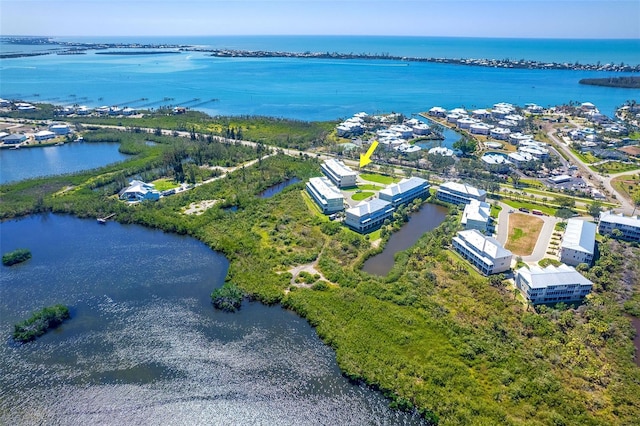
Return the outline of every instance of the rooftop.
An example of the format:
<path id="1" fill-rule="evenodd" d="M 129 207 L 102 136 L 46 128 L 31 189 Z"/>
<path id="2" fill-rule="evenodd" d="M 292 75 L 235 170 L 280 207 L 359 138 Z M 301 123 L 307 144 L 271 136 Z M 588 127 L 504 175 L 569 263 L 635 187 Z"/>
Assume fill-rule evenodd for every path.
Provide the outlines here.
<path id="1" fill-rule="evenodd" d="M 358 217 L 362 217 L 368 214 L 372 214 L 384 210 L 392 209 L 391 205 L 388 201 L 382 200 L 378 198 L 375 198 L 370 201 L 366 201 L 362 202 L 356 206 L 351 208 L 347 210 L 347 214 L 352 214 Z"/>
<path id="2" fill-rule="evenodd" d="M 402 179 L 400 182 L 389 185 L 388 187 L 380 191 L 381 194 L 385 194 L 391 196 L 404 193 L 421 186 L 427 184 L 427 188 L 429 186 L 426 180 L 418 177 L 412 177 L 408 179 Z"/>
<path id="3" fill-rule="evenodd" d="M 507 257 L 512 255 L 512 252 L 502 247 L 499 242 L 492 237 L 486 236 L 477 230 L 475 229 L 458 231 L 458 237 L 459 237 L 466 242 L 467 246 L 472 246 L 478 251 L 486 255 L 492 259 Z"/>
<path id="4" fill-rule="evenodd" d="M 596 224 L 579 219 L 568 219 L 565 233 L 563 237 L 561 247 L 592 254 L 594 253 L 596 232 Z"/>
<path id="5" fill-rule="evenodd" d="M 454 182 L 446 182 L 439 186 L 443 189 L 459 193 L 466 194 L 472 197 L 480 197 L 485 195 L 486 191 L 465 184 Z"/>
<path id="6" fill-rule="evenodd" d="M 619 224 L 631 226 L 636 227 L 640 227 L 640 219 L 637 215 L 635 216 L 625 216 L 622 214 L 617 214 L 610 211 L 605 212 L 600 212 L 600 222 L 604 221 Z"/>
<path id="7" fill-rule="evenodd" d="M 530 269 L 523 267 L 517 270 L 516 273 L 522 276 L 532 289 L 538 289 L 552 286 L 571 285 L 592 285 L 592 282 L 587 279 L 578 272 L 573 267 L 563 264 L 557 267 L 550 265 L 543 269 L 537 266 L 531 266 Z"/>

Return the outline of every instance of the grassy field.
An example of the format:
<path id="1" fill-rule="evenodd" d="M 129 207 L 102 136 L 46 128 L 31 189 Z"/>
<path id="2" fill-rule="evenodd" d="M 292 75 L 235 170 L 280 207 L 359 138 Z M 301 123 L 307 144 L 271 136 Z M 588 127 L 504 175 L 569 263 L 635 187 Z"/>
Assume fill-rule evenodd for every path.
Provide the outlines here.
<path id="1" fill-rule="evenodd" d="M 630 171 L 640 169 L 640 165 L 636 163 L 629 164 L 616 161 L 611 161 L 604 163 L 597 166 L 589 166 L 589 168 L 597 172 L 602 173 L 612 174 Z"/>
<path id="2" fill-rule="evenodd" d="M 367 173 L 361 173 L 359 176 L 363 179 L 369 181 L 386 185 L 388 185 L 394 182 L 398 181 L 399 180 L 392 177 L 384 175 Z"/>
<path id="3" fill-rule="evenodd" d="M 556 207 L 549 207 L 545 205 L 528 202 L 517 201 L 504 198 L 500 201 L 516 209 L 523 207 L 531 210 L 535 209 L 539 210 L 548 215 L 553 216 L 556 211 Z"/>
<path id="4" fill-rule="evenodd" d="M 523 214 L 514 213 L 509 216 L 509 223 L 507 243 L 504 247 L 517 255 L 526 256 L 532 253 L 543 225 L 543 221 L 539 218 Z"/>
<path id="5" fill-rule="evenodd" d="M 383 189 L 384 187 L 379 185 L 369 184 L 360 184 L 355 187 L 344 189 L 345 191 L 349 191 L 351 192 L 359 190 L 363 190 L 376 191 Z"/>
<path id="6" fill-rule="evenodd" d="M 621 193 L 629 200 L 633 200 L 633 196 L 638 196 L 640 193 L 640 173 L 632 174 L 620 176 L 612 179 L 612 185 L 617 191 Z"/>

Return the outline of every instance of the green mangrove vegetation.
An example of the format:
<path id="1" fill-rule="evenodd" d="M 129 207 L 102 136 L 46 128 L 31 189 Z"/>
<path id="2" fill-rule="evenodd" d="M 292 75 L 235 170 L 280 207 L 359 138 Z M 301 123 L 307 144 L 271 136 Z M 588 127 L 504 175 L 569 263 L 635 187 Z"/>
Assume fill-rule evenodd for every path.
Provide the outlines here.
<path id="1" fill-rule="evenodd" d="M 240 309 L 243 297 L 244 297 L 242 290 L 233 284 L 231 283 L 225 283 L 222 287 L 213 291 L 211 295 L 212 302 L 215 308 L 228 312 L 235 312 Z"/>
<path id="2" fill-rule="evenodd" d="M 3 265 L 8 266 L 12 266 L 12 265 L 24 262 L 32 257 L 30 250 L 25 248 L 17 249 L 13 251 L 3 254 L 2 261 Z"/>
<path id="3" fill-rule="evenodd" d="M 231 153 L 234 145 L 223 144 L 196 161 L 195 157 L 217 141 L 152 135 L 143 133 L 98 130 L 86 133 L 89 139 L 112 137 L 137 152 L 128 161 L 91 171 L 0 186 L 2 219 L 39 212 L 70 213 L 84 218 L 115 213 L 114 219 L 193 236 L 227 257 L 230 262 L 227 279 L 243 294 L 268 304 L 278 303 L 307 319 L 325 343 L 334 349 L 339 366 L 347 377 L 382 391 L 398 409 L 417 409 L 431 424 L 582 425 L 634 424 L 640 416 L 640 369 L 634 363 L 633 329 L 627 316 L 639 313 L 640 249 L 634 245 L 605 238 L 600 247 L 600 259 L 583 273 L 595 283 L 593 292 L 581 306 L 533 307 L 525 304 L 507 280 L 483 278 L 450 249 L 451 238 L 459 228 L 459 210 L 455 208 L 438 228 L 422 236 L 414 247 L 397 254 L 394 269 L 384 278 L 361 272 L 362 262 L 378 250 L 369 239 L 329 220 L 310 204 L 304 193 L 304 181 L 320 174 L 320 161 L 313 155 L 288 156 L 278 151 L 265 158 L 265 146 L 235 151 L 235 170 L 218 179 L 157 201 L 127 205 L 114 197 L 130 177 L 179 179 L 180 169 L 191 164 L 202 171 Z M 324 278 L 309 286 L 291 284 L 291 268 L 313 262 Z M 293 177 L 302 179 L 271 198 L 257 197 L 261 190 Z M 185 206 L 207 200 L 220 201 L 199 215 L 184 215 Z M 241 165 L 243 159 L 256 160 L 250 165 Z M 312 278 L 302 277 L 307 285 Z"/>
<path id="4" fill-rule="evenodd" d="M 18 342 L 25 343 L 31 341 L 44 334 L 49 330 L 58 327 L 65 320 L 70 318 L 70 313 L 68 307 L 59 304 L 48 307 L 46 307 L 32 314 L 31 317 L 15 325 L 13 335 L 14 340 Z"/>

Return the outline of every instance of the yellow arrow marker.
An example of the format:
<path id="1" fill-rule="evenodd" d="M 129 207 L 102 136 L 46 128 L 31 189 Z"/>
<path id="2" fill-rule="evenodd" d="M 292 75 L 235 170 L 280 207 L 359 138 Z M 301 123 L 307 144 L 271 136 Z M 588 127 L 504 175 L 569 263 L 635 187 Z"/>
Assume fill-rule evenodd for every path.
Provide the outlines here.
<path id="1" fill-rule="evenodd" d="M 359 164 L 361 168 L 365 166 L 370 163 L 371 163 L 371 159 L 370 158 L 378 145 L 378 141 L 373 141 L 371 145 L 364 156 L 362 153 L 360 156 L 360 160 Z"/>

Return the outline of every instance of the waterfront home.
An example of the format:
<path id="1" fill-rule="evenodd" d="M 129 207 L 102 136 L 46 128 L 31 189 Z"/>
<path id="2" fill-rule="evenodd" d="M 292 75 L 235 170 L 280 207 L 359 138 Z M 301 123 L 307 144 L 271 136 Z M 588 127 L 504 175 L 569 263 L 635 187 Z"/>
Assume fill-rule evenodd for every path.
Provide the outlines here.
<path id="1" fill-rule="evenodd" d="M 523 146 L 519 147 L 518 152 L 522 153 L 526 153 L 529 154 L 536 159 L 544 159 L 549 157 L 549 153 L 548 149 L 542 147 L 528 146 Z"/>
<path id="2" fill-rule="evenodd" d="M 339 188 L 351 187 L 356 186 L 356 173 L 348 167 L 341 161 L 333 159 L 329 159 L 321 165 L 322 172 Z"/>
<path id="3" fill-rule="evenodd" d="M 437 106 L 433 106 L 428 112 L 429 115 L 436 117 L 441 117 L 441 118 L 445 117 L 447 113 L 447 109 Z"/>
<path id="4" fill-rule="evenodd" d="M 137 180 L 132 180 L 127 188 L 123 189 L 119 194 L 119 199 L 131 202 L 150 200 L 155 201 L 160 198 L 160 192 L 156 190 L 154 185 L 152 184 Z"/>
<path id="5" fill-rule="evenodd" d="M 625 216 L 622 214 L 616 214 L 611 211 L 601 212 L 600 215 L 598 227 L 598 232 L 603 235 L 613 235 L 616 228 L 621 234 L 621 238 L 633 241 L 640 241 L 640 218 L 637 216 Z"/>
<path id="6" fill-rule="evenodd" d="M 483 120 L 485 120 L 491 117 L 491 113 L 486 109 L 477 109 L 473 111 L 472 112 L 472 117 L 476 119 Z"/>
<path id="7" fill-rule="evenodd" d="M 508 137 L 511 132 L 509 129 L 502 127 L 495 127 L 489 131 L 491 137 L 492 137 L 499 140 L 507 140 Z"/>
<path id="8" fill-rule="evenodd" d="M 593 283 L 587 279 L 572 267 L 564 264 L 557 267 L 550 265 L 543 269 L 537 266 L 523 267 L 517 270 L 515 274 L 515 284 L 525 298 L 533 304 L 548 303 L 571 302 L 580 301 L 591 292 Z"/>
<path id="9" fill-rule="evenodd" d="M 498 126 L 511 130 L 515 130 L 516 128 L 520 127 L 518 123 L 518 122 L 506 119 L 498 121 Z"/>
<path id="10" fill-rule="evenodd" d="M 118 106 L 113 106 L 109 108 L 108 114 L 114 116 L 123 114 L 122 113 L 123 109 Z"/>
<path id="11" fill-rule="evenodd" d="M 431 131 L 430 127 L 428 124 L 419 122 L 416 124 L 412 124 L 411 127 L 415 135 L 427 135 L 432 132 Z"/>
<path id="12" fill-rule="evenodd" d="M 5 144 L 18 144 L 23 142 L 27 140 L 27 136 L 23 134 L 19 133 L 14 133 L 16 134 L 11 134 L 3 138 L 2 141 Z"/>
<path id="13" fill-rule="evenodd" d="M 344 210 L 344 197 L 338 188 L 326 177 L 311 177 L 305 186 L 309 194 L 320 208 L 324 214 L 329 214 Z"/>
<path id="14" fill-rule="evenodd" d="M 593 260 L 595 249 L 596 224 L 575 218 L 568 220 L 560 248 L 560 261 L 568 265 L 576 266 L 581 263 L 591 264 Z"/>
<path id="15" fill-rule="evenodd" d="M 109 114 L 110 110 L 109 106 L 102 106 L 95 109 L 95 112 L 101 115 L 104 115 Z"/>
<path id="16" fill-rule="evenodd" d="M 534 157 L 531 155 L 527 153 L 521 152 L 514 152 L 508 154 L 508 160 L 512 162 L 516 167 L 520 167 L 522 165 L 531 161 L 534 161 Z"/>
<path id="17" fill-rule="evenodd" d="M 472 199 L 482 201 L 486 201 L 486 191 L 462 183 L 452 182 L 446 182 L 440 185 L 436 193 L 436 196 L 439 200 L 455 204 L 469 204 Z"/>
<path id="18" fill-rule="evenodd" d="M 137 114 L 137 110 L 134 109 L 129 107 L 126 107 L 122 109 L 121 113 L 126 116 L 134 115 Z"/>
<path id="19" fill-rule="evenodd" d="M 473 199 L 465 207 L 462 215 L 461 222 L 465 229 L 475 229 L 483 233 L 487 232 L 491 218 L 490 214 L 491 212 L 491 206 L 487 203 Z"/>
<path id="20" fill-rule="evenodd" d="M 385 220 L 391 218 L 394 210 L 390 202 L 375 197 L 373 200 L 363 202 L 352 208 L 346 209 L 346 214 L 345 225 L 357 232 L 364 233 L 377 229 L 383 224 Z"/>
<path id="21" fill-rule="evenodd" d="M 421 150 L 421 147 L 416 145 L 411 145 L 407 143 L 403 143 L 401 144 L 393 147 L 393 149 L 401 153 L 406 154 L 417 152 Z"/>
<path id="22" fill-rule="evenodd" d="M 454 155 L 454 151 L 448 148 L 444 147 L 435 147 L 428 150 L 428 154 L 440 155 L 442 156 L 451 157 Z"/>
<path id="23" fill-rule="evenodd" d="M 386 201 L 390 202 L 395 209 L 402 204 L 406 204 L 417 198 L 427 199 L 429 195 L 429 183 L 424 179 L 417 177 L 412 177 L 408 179 L 402 179 L 400 182 L 392 184 L 379 192 L 379 198 Z"/>
<path id="24" fill-rule="evenodd" d="M 522 142 L 529 141 L 533 140 L 533 136 L 529 134 L 524 134 L 519 132 L 515 132 L 510 134 L 509 133 L 508 139 L 510 143 L 514 145 L 518 145 Z"/>
<path id="25" fill-rule="evenodd" d="M 504 172 L 509 170 L 511 163 L 506 156 L 498 154 L 492 154 L 488 153 L 488 154 L 483 155 L 480 159 L 485 165 L 489 170 L 500 173 Z"/>
<path id="26" fill-rule="evenodd" d="M 55 124 L 50 126 L 49 125 L 49 130 L 53 132 L 57 135 L 65 135 L 71 133 L 71 129 L 68 124 Z"/>
<path id="27" fill-rule="evenodd" d="M 86 106 L 80 106 L 75 109 L 75 113 L 78 115 L 83 115 L 81 116 L 87 115 L 91 113 L 91 109 Z"/>
<path id="28" fill-rule="evenodd" d="M 9 107 L 11 103 L 9 103 L 11 102 L 2 98 L 0 98 L 0 107 Z"/>
<path id="29" fill-rule="evenodd" d="M 477 123 L 478 122 L 474 119 L 470 118 L 460 118 L 457 122 L 457 127 L 460 129 L 470 129 L 470 126 Z"/>
<path id="30" fill-rule="evenodd" d="M 483 123 L 475 123 L 471 125 L 470 125 L 469 129 L 472 134 L 484 135 L 488 135 L 491 128 L 492 127 L 488 125 Z"/>
<path id="31" fill-rule="evenodd" d="M 450 113 L 446 115 L 446 121 L 449 123 L 456 124 L 458 120 L 464 117 L 466 117 L 462 115 L 453 113 Z"/>
<path id="32" fill-rule="evenodd" d="M 14 104 L 14 106 L 20 111 L 30 111 L 38 109 L 33 105 L 29 103 L 21 102 L 19 102 Z"/>
<path id="33" fill-rule="evenodd" d="M 34 136 L 35 140 L 39 141 L 43 141 L 55 138 L 56 136 L 57 135 L 53 132 L 48 130 L 43 130 L 34 134 Z"/>
<path id="34" fill-rule="evenodd" d="M 508 250 L 503 248 L 498 241 L 493 238 L 484 235 L 476 229 L 471 229 L 458 232 L 452 243 L 455 250 L 475 267 L 484 275 L 489 275 L 504 272 L 510 269 L 513 254 Z"/>
<path id="35" fill-rule="evenodd" d="M 399 134 L 401 138 L 405 139 L 409 139 L 412 138 L 413 134 L 413 130 L 411 127 L 404 125 L 399 124 L 397 125 L 393 125 L 389 127 L 389 131 L 395 132 Z"/>
<path id="36" fill-rule="evenodd" d="M 534 103 L 528 103 L 526 104 L 525 105 L 525 109 L 528 113 L 533 114 L 540 114 L 544 112 L 544 108 Z"/>

